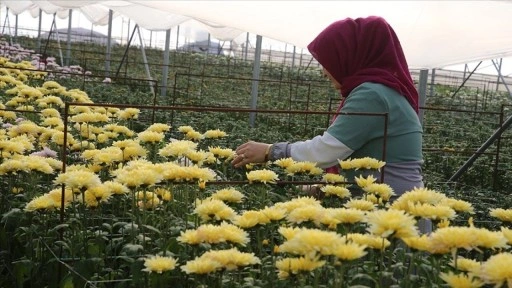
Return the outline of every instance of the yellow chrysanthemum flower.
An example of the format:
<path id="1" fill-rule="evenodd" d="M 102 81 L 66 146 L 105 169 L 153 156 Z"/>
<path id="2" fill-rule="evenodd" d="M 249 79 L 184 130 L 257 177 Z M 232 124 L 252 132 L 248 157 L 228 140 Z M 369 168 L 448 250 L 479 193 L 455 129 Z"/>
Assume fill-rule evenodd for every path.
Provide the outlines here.
<path id="1" fill-rule="evenodd" d="M 350 261 L 361 258 L 367 254 L 365 250 L 366 246 L 365 245 L 361 245 L 358 243 L 344 243 L 346 244 L 341 244 L 336 247 L 333 252 L 333 255 L 337 257 L 339 259 L 346 261 Z"/>
<path id="2" fill-rule="evenodd" d="M 306 228 L 294 227 L 288 227 L 282 226 L 278 228 L 278 232 L 287 240 L 291 240 L 294 237 L 300 232 L 304 230 Z"/>
<path id="3" fill-rule="evenodd" d="M 172 199 L 172 194 L 170 190 L 163 188 L 158 188 L 154 190 L 154 192 L 160 200 L 165 201 L 171 201 Z"/>
<path id="4" fill-rule="evenodd" d="M 264 207 L 266 208 L 260 210 L 259 212 L 260 212 L 271 221 L 279 221 L 285 218 L 287 213 L 287 211 L 283 208 L 282 208 L 274 206 L 270 207 Z"/>
<path id="5" fill-rule="evenodd" d="M 241 203 L 245 195 L 236 189 L 234 188 L 225 188 L 217 191 L 213 194 L 211 196 L 212 199 L 216 199 L 221 201 L 237 203 Z"/>
<path id="6" fill-rule="evenodd" d="M 279 278 L 282 279 L 288 278 L 290 273 L 293 274 L 298 274 L 304 271 L 312 271 L 325 265 L 326 261 L 320 260 L 317 258 L 312 259 L 308 257 L 300 257 L 298 258 L 284 258 L 276 261 L 275 265 L 279 272 Z"/>
<path id="7" fill-rule="evenodd" d="M 324 208 L 322 212 L 323 212 L 316 220 L 321 223 L 328 226 L 333 229 L 335 225 L 340 224 L 353 224 L 358 223 L 364 220 L 365 213 L 362 211 L 357 209 L 335 208 Z"/>
<path id="8" fill-rule="evenodd" d="M 140 111 L 139 109 L 135 108 L 127 108 L 124 110 L 119 111 L 118 116 L 119 119 L 123 120 L 138 119 L 138 118 Z"/>
<path id="9" fill-rule="evenodd" d="M 278 251 L 282 253 L 289 253 L 308 256 L 315 256 L 316 254 L 329 255 L 334 255 L 336 250 L 341 244 L 345 244 L 345 242 L 341 235 L 335 232 L 319 230 L 317 229 L 301 229 L 291 238 L 286 241 L 281 245 L 279 247 Z"/>
<path id="10" fill-rule="evenodd" d="M 169 271 L 175 269 L 177 262 L 177 260 L 172 257 L 166 257 L 158 255 L 156 255 L 145 259 L 144 264 L 145 268 L 141 270 L 150 273 L 155 272 L 161 274 L 166 271 Z"/>
<path id="11" fill-rule="evenodd" d="M 343 206 L 347 208 L 356 209 L 363 211 L 371 211 L 375 209 L 376 207 L 376 205 L 372 202 L 367 200 L 359 199 L 352 199 L 343 205 Z"/>
<path id="12" fill-rule="evenodd" d="M 369 212 L 368 213 L 365 221 L 369 224 L 368 231 L 372 234 L 386 238 L 389 237 L 404 238 L 417 236 L 418 232 L 416 226 L 416 221 L 412 215 L 407 214 L 403 211 L 395 210 L 378 210 Z"/>
<path id="13" fill-rule="evenodd" d="M 178 131 L 183 133 L 187 133 L 191 131 L 194 131 L 193 127 L 189 126 L 180 126 L 179 128 L 178 126 Z"/>
<path id="14" fill-rule="evenodd" d="M 39 210 L 52 210 L 60 206 L 60 202 L 58 205 L 56 202 L 53 198 L 48 196 L 49 195 L 44 195 L 36 197 L 26 204 L 24 210 L 27 211 L 31 212 Z"/>
<path id="15" fill-rule="evenodd" d="M 384 201 L 389 201 L 390 198 L 395 194 L 392 188 L 388 184 L 382 183 L 371 183 L 373 184 L 369 184 L 362 189 L 367 193 L 373 194 L 374 195 L 378 198 L 382 199 Z"/>
<path id="16" fill-rule="evenodd" d="M 169 131 L 171 127 L 167 124 L 163 123 L 154 123 L 146 129 L 146 131 L 150 131 L 154 132 L 161 133 Z"/>
<path id="17" fill-rule="evenodd" d="M 193 141 L 201 141 L 199 140 L 203 139 L 203 135 L 200 132 L 196 131 L 190 131 L 186 133 L 185 134 L 185 139 Z"/>
<path id="18" fill-rule="evenodd" d="M 322 176 L 323 181 L 324 181 L 327 183 L 340 183 L 345 182 L 347 181 L 345 177 L 342 175 L 331 173 L 327 173 Z"/>
<path id="19" fill-rule="evenodd" d="M 361 158 L 351 159 L 342 160 L 338 161 L 341 168 L 345 170 L 348 169 L 356 169 L 354 170 L 363 169 L 371 169 L 380 170 L 386 163 L 370 157 L 365 157 Z"/>
<path id="20" fill-rule="evenodd" d="M 245 246 L 249 242 L 249 238 L 248 233 L 243 230 L 235 225 L 224 222 L 223 221 L 220 225 L 204 224 L 200 226 L 194 230 L 188 230 L 182 231 L 179 237 L 177 237 L 177 241 L 188 244 L 195 245 L 202 243 L 218 244 L 219 243 L 230 242 L 238 244 Z"/>
<path id="21" fill-rule="evenodd" d="M 351 196 L 351 194 L 349 190 L 345 187 L 341 186 L 330 185 L 326 185 L 319 189 L 327 195 L 334 195 L 340 198 L 347 198 Z"/>
<path id="22" fill-rule="evenodd" d="M 204 162 L 206 162 L 209 158 L 212 155 L 210 154 L 212 153 L 201 150 L 198 151 L 192 150 L 185 152 L 184 156 L 191 161 L 199 166 L 202 166 Z"/>
<path id="23" fill-rule="evenodd" d="M 407 246 L 413 249 L 420 251 L 430 251 L 431 241 L 430 243 L 430 238 L 425 234 L 424 234 L 420 236 L 407 237 L 403 238 L 402 239 Z"/>
<path id="24" fill-rule="evenodd" d="M 321 208 L 321 204 L 319 200 L 312 197 L 298 197 L 288 201 L 276 203 L 273 207 L 280 209 L 284 209 L 287 213 L 289 213 L 295 209 L 301 207 L 310 206 L 320 206 Z"/>
<path id="25" fill-rule="evenodd" d="M 191 151 L 195 151 L 196 148 L 198 144 L 191 141 L 185 140 L 180 140 L 168 143 L 165 147 L 160 149 L 159 151 L 159 155 L 166 157 L 177 157 L 184 156 L 187 152 Z"/>
<path id="26" fill-rule="evenodd" d="M 486 261 L 481 265 L 480 273 L 477 275 L 486 283 L 494 284 L 496 288 L 497 287 L 503 287 L 503 283 L 507 283 L 509 286 L 512 281 L 512 253 L 503 252 L 492 256 Z"/>
<path id="27" fill-rule="evenodd" d="M 434 190 L 429 189 L 425 188 L 415 188 L 402 194 L 399 198 L 395 200 L 391 206 L 394 209 L 402 210 L 406 211 L 409 205 L 409 202 L 416 203 L 425 203 L 435 205 L 448 198 L 443 194 Z"/>
<path id="28" fill-rule="evenodd" d="M 187 274 L 208 274 L 216 271 L 222 268 L 222 264 L 218 262 L 211 259 L 197 257 L 193 260 L 191 260 L 187 261 L 185 265 L 181 266 L 181 269 Z"/>
<path id="29" fill-rule="evenodd" d="M 95 207 L 99 206 L 100 203 L 108 201 L 112 194 L 108 187 L 109 186 L 102 185 L 98 186 L 92 187 L 88 189 L 84 192 L 83 202 L 84 200 L 86 205 L 88 207 Z M 79 198 L 80 200 L 83 198 Z"/>
<path id="30" fill-rule="evenodd" d="M 234 158 L 236 154 L 237 153 L 233 150 L 228 148 L 212 147 L 208 147 L 209 151 L 210 152 L 215 156 L 222 159 L 229 160 Z"/>
<path id="31" fill-rule="evenodd" d="M 249 183 L 257 182 L 261 182 L 266 184 L 268 183 L 275 184 L 278 179 L 278 176 L 274 171 L 266 169 L 261 169 L 263 170 L 256 170 L 246 173 Z"/>
<path id="32" fill-rule="evenodd" d="M 203 200 L 196 200 L 196 207 L 193 212 L 198 215 L 204 221 L 217 220 L 215 221 L 224 220 L 233 220 L 237 213 L 230 207 L 222 201 L 214 199 L 207 199 Z"/>
<path id="33" fill-rule="evenodd" d="M 367 177 L 365 177 L 362 175 L 358 177 L 355 177 L 355 180 L 357 185 L 362 188 L 369 186 L 369 185 L 374 183 L 378 180 L 372 175 L 368 175 Z"/>
<path id="34" fill-rule="evenodd" d="M 309 221 L 314 221 L 318 223 L 321 218 L 324 214 L 324 208 L 320 206 L 307 206 L 303 207 L 299 207 L 293 210 L 288 214 L 286 218 L 288 222 L 298 224 Z"/>
<path id="35" fill-rule="evenodd" d="M 129 188 L 122 184 L 117 182 L 111 181 L 107 181 L 102 184 L 105 186 L 114 194 L 121 195 L 129 193 Z"/>
<path id="36" fill-rule="evenodd" d="M 274 161 L 274 164 L 284 169 L 285 169 L 290 166 L 292 166 L 295 162 L 290 156 L 289 158 L 285 158 L 279 159 Z"/>
<path id="37" fill-rule="evenodd" d="M 477 288 L 482 287 L 484 283 L 472 275 L 462 274 L 455 274 L 451 271 L 446 273 L 442 272 L 440 274 L 440 278 L 447 283 L 449 287 L 456 288 Z"/>
<path id="38" fill-rule="evenodd" d="M 507 242 L 507 239 L 501 231 L 490 231 L 484 228 L 476 228 L 476 237 L 477 237 L 476 241 L 475 246 L 483 248 L 492 249 L 508 248 Z"/>
<path id="39" fill-rule="evenodd" d="M 137 134 L 137 139 L 141 141 L 142 142 L 152 143 L 156 143 L 161 142 L 164 138 L 165 135 L 161 132 L 158 132 L 146 130 Z"/>
<path id="40" fill-rule="evenodd" d="M 227 133 L 218 129 L 214 130 L 207 130 L 203 135 L 204 138 L 210 138 L 215 139 L 222 138 L 227 136 Z"/>
<path id="41" fill-rule="evenodd" d="M 459 271 L 468 272 L 475 274 L 479 271 L 481 267 L 481 263 L 471 259 L 463 258 L 465 257 L 456 256 L 456 259 L 451 261 L 450 265 Z"/>
<path id="42" fill-rule="evenodd" d="M 471 203 L 461 200 L 451 198 L 447 198 L 442 200 L 438 204 L 441 205 L 447 206 L 458 212 L 464 212 L 472 214 L 474 214 L 474 209 Z"/>
<path id="43" fill-rule="evenodd" d="M 512 229 L 507 228 L 505 227 L 501 227 L 501 231 L 506 239 L 507 239 L 507 243 L 511 245 L 512 245 Z"/>
<path id="44" fill-rule="evenodd" d="M 437 205 L 433 205 L 426 203 L 418 203 L 408 202 L 409 206 L 405 211 L 410 214 L 422 218 L 439 220 L 444 219 L 453 219 L 456 215 L 455 211 L 451 208 L 447 206 Z"/>
<path id="45" fill-rule="evenodd" d="M 240 227 L 245 229 L 253 227 L 257 225 L 263 225 L 269 223 L 270 223 L 270 219 L 267 217 L 260 211 L 248 210 L 250 211 L 244 211 L 241 215 L 235 216 L 235 217 L 232 222 L 239 227 Z"/>
<path id="46" fill-rule="evenodd" d="M 429 252 L 434 253 L 442 254 L 449 253 L 457 249 L 462 248 L 467 250 L 471 250 L 475 248 L 478 243 L 477 228 L 471 227 L 448 227 L 444 228 L 440 228 L 433 232 L 430 236 L 431 244 L 429 248 Z"/>
<path id="47" fill-rule="evenodd" d="M 206 252 L 202 255 L 186 263 L 186 265 L 182 266 L 182 270 L 189 274 L 193 273 L 196 274 L 207 274 L 221 269 L 230 270 L 235 270 L 240 267 L 258 264 L 261 263 L 260 259 L 252 253 L 241 252 L 235 248 L 225 250 L 211 250 Z"/>
<path id="48" fill-rule="evenodd" d="M 137 169 L 123 169 L 116 171 L 115 177 L 115 181 L 123 184 L 128 187 L 152 186 L 162 181 L 163 177 L 161 173 L 155 169 L 155 167 L 151 165 L 146 165 Z"/>
<path id="49" fill-rule="evenodd" d="M 58 175 L 54 181 L 54 184 L 58 185 L 59 184 L 64 184 L 68 187 L 74 191 L 79 190 L 91 188 L 101 185 L 101 181 L 98 175 L 94 174 L 93 172 L 82 170 L 78 170 L 74 171 L 67 171 Z"/>
<path id="50" fill-rule="evenodd" d="M 122 134 L 128 137 L 131 137 L 135 135 L 135 132 L 131 130 L 127 127 L 122 125 L 112 124 L 108 124 L 103 127 L 106 131 L 116 132 L 114 133 Z"/>
<path id="51" fill-rule="evenodd" d="M 361 245 L 366 246 L 373 249 L 383 250 L 391 245 L 391 243 L 388 239 L 368 234 L 353 233 L 349 233 L 345 235 L 345 236 L 348 242 L 353 241 L 351 242 L 357 243 Z"/>
<path id="52" fill-rule="evenodd" d="M 512 209 L 493 208 L 491 209 L 490 210 L 490 216 L 500 219 L 501 221 L 508 222 L 512 222 Z"/>

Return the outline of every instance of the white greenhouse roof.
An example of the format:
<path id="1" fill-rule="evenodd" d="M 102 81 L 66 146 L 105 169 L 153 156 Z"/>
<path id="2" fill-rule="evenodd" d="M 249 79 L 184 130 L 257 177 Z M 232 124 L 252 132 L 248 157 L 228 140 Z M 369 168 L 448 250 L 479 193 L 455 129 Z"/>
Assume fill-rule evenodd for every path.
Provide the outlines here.
<path id="1" fill-rule="evenodd" d="M 143 28 L 155 31 L 166 30 L 190 21 L 200 21 L 214 37 L 220 40 L 231 40 L 245 32 L 249 32 L 291 44 L 304 49 L 316 35 L 331 22 L 348 17 L 354 18 L 374 15 L 383 17 L 393 26 L 400 39 L 411 68 L 440 68 L 452 65 L 512 56 L 512 1 L 383 1 L 198 1 L 74 1 L 70 0 L 52 1 L 31 1 L 16 0 L 2 2 L 14 15 L 30 10 L 33 17 L 37 17 L 40 9 L 49 14 L 57 13 L 57 17 L 64 18 L 68 16 L 68 9 L 78 9 L 95 25 L 107 25 L 109 9 L 114 10 L 114 17 L 121 15 L 129 18 Z"/>

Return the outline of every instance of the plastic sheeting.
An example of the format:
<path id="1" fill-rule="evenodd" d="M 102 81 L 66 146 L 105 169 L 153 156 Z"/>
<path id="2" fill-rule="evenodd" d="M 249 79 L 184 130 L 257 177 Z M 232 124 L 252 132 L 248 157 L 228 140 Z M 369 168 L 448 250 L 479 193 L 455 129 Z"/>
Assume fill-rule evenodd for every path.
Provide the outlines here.
<path id="1" fill-rule="evenodd" d="M 484 60 L 508 57 L 512 55 L 512 1 L 339 1 L 145 1 L 74 1 L 70 0 L 52 1 L 1 1 L 15 14 L 28 10 L 36 12 L 40 9 L 49 14 L 57 13 L 65 17 L 68 9 L 78 9 L 95 25 L 105 25 L 108 18 L 108 10 L 112 9 L 116 15 L 122 15 L 129 18 L 143 28 L 150 30 L 164 30 L 193 21 L 199 21 L 216 38 L 222 40 L 230 40 L 245 32 L 257 34 L 304 48 L 321 30 L 334 21 L 348 17 L 354 18 L 375 15 L 384 17 L 394 28 L 400 38 L 409 64 L 411 68 L 440 68 L 452 65 Z"/>

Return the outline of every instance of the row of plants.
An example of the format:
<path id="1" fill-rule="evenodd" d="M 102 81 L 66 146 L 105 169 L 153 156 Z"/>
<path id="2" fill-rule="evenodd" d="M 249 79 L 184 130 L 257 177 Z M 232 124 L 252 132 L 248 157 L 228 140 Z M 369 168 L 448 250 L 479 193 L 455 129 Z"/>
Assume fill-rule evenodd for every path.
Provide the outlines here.
<path id="1" fill-rule="evenodd" d="M 235 169 L 230 164 L 237 143 L 246 140 L 245 136 L 262 128 L 261 135 L 272 131 L 266 127 L 248 128 L 240 125 L 226 133 L 222 120 L 202 125 L 198 117 L 210 113 L 176 114 L 178 126 L 138 121 L 145 111 L 132 107 L 119 108 L 106 104 L 95 104 L 85 91 L 65 87 L 55 81 L 45 81 L 44 74 L 30 71 L 31 65 L 26 62 L 14 63 L 2 58 L 1 93 L 2 102 L 1 157 L 0 170 L 2 185 L 1 271 L 2 287 L 240 287 L 283 287 L 291 285 L 302 287 L 414 287 L 505 287 L 511 284 L 512 210 L 490 207 L 476 212 L 472 203 L 429 188 L 418 188 L 406 193 L 390 204 L 393 191 L 372 176 L 371 171 L 381 169 L 386 164 L 372 159 L 352 159 L 340 161 L 341 175 L 325 174 L 312 163 L 282 159 L 275 162 Z M 417 222 L 422 219 L 432 221 L 435 228 L 431 234 L 421 234 Z M 479 215 L 484 215 L 499 224 L 495 229 L 481 227 Z M 321 191 L 315 198 L 300 185 L 323 184 Z M 352 179 L 345 179 L 345 173 L 353 170 L 371 172 Z"/>

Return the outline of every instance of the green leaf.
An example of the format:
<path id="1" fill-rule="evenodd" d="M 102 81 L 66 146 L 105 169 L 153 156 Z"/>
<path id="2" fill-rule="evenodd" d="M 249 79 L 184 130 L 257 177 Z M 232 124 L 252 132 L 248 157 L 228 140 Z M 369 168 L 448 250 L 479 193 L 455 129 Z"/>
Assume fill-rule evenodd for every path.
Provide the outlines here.
<path id="1" fill-rule="evenodd" d="M 122 249 L 121 253 L 120 253 L 121 255 L 132 256 L 137 256 L 141 254 L 144 249 L 142 245 L 136 244 L 126 244 Z"/>
<path id="2" fill-rule="evenodd" d="M 148 225 L 142 225 L 142 227 L 146 229 L 156 233 L 159 234 L 161 233 L 160 230 L 159 230 L 156 228 L 152 226 Z"/>
<path id="3" fill-rule="evenodd" d="M 64 229 L 63 230 L 68 228 L 69 226 L 69 224 L 64 223 L 62 224 L 57 225 L 51 229 L 50 228 L 50 232 L 54 232 L 54 231 L 58 232 L 60 229 Z"/>

